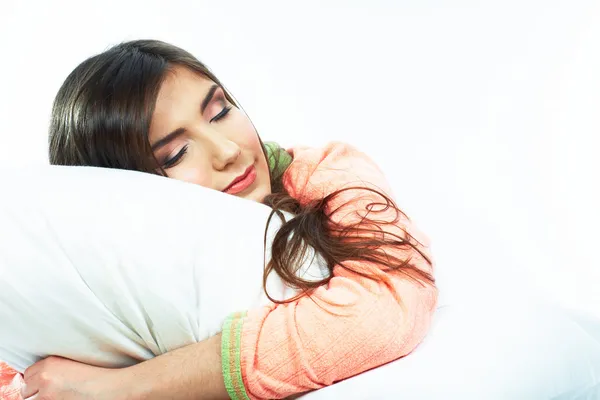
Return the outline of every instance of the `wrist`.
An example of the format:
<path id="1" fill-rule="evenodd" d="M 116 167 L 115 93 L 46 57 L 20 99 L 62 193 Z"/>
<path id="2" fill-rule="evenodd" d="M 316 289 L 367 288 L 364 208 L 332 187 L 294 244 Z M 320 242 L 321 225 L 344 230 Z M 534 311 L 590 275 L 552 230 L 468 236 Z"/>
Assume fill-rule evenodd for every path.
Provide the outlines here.
<path id="1" fill-rule="evenodd" d="M 152 393 L 154 389 L 151 382 L 149 382 L 138 372 L 140 372 L 135 364 L 134 366 L 123 368 L 118 371 L 118 380 L 117 385 L 119 388 L 119 396 L 116 400 L 143 400 L 150 399 Z"/>

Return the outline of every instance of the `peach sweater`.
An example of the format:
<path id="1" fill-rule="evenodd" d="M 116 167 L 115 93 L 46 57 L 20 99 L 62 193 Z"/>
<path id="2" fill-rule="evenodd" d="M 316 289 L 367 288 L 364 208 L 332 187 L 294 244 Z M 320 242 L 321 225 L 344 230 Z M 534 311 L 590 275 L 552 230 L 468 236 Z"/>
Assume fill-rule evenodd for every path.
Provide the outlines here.
<path id="1" fill-rule="evenodd" d="M 434 286 L 418 283 L 397 272 L 384 272 L 376 265 L 351 261 L 346 264 L 356 270 L 368 271 L 379 275 L 379 281 L 368 279 L 336 265 L 333 271 L 333 277 L 328 285 L 321 286 L 312 293 L 312 299 L 304 297 L 287 304 L 275 304 L 230 316 L 224 325 L 222 339 L 223 371 L 227 389 L 231 399 L 278 399 L 320 388 L 397 359 L 410 353 L 422 340 L 428 330 L 437 301 L 437 290 Z M 284 184 L 290 195 L 304 204 L 327 195 L 343 187 L 362 186 L 374 188 L 392 197 L 391 191 L 381 171 L 366 155 L 348 145 L 340 143 L 332 143 L 323 149 L 306 149 L 294 151 L 294 160 L 284 175 Z M 381 197 L 368 191 L 355 189 L 344 192 L 327 205 L 329 211 L 340 208 L 334 216 L 334 221 L 343 224 L 356 222 L 369 203 L 382 201 Z M 404 215 L 396 224 L 383 226 L 385 231 L 405 237 L 404 230 L 419 242 L 417 248 L 431 261 L 427 239 Z M 411 263 L 424 271 L 432 272 L 432 265 L 416 250 L 385 249 L 401 259 L 411 258 Z M 394 212 L 377 214 L 376 219 L 387 215 L 386 220 L 393 220 Z"/>

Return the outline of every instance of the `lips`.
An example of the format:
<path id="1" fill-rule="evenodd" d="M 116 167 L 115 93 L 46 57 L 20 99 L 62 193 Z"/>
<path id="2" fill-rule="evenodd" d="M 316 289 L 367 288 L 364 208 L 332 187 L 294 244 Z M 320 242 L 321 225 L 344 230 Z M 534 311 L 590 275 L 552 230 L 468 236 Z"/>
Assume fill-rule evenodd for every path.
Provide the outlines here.
<path id="1" fill-rule="evenodd" d="M 234 179 L 223 191 L 224 192 L 230 194 L 236 194 L 241 192 L 247 188 L 253 183 L 256 178 L 256 173 L 255 169 L 253 165 L 251 165 L 245 170 L 243 174 Z"/>

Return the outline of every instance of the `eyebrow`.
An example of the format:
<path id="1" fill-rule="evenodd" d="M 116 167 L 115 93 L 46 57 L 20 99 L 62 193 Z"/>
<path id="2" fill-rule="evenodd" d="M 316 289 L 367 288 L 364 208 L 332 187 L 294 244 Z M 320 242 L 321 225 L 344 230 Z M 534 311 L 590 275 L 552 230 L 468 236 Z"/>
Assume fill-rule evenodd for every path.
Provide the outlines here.
<path id="1" fill-rule="evenodd" d="M 180 136 L 185 132 L 185 128 L 178 128 L 165 136 L 156 142 L 151 146 L 152 151 L 155 151 L 163 147 Z M 219 87 L 216 83 L 210 87 L 210 88 L 206 95 L 202 101 L 200 108 L 200 112 L 203 113 L 210 102 L 214 96 L 215 92 Z"/>
<path id="2" fill-rule="evenodd" d="M 180 136 L 185 132 L 185 128 L 179 128 L 174 131 L 168 134 L 153 144 L 151 148 L 153 152 L 163 147 Z"/>
<path id="3" fill-rule="evenodd" d="M 217 84 L 213 84 L 215 85 L 212 85 L 207 94 L 203 100 L 200 109 L 201 113 L 203 113 L 208 105 L 212 99 L 216 91 L 219 87 Z"/>

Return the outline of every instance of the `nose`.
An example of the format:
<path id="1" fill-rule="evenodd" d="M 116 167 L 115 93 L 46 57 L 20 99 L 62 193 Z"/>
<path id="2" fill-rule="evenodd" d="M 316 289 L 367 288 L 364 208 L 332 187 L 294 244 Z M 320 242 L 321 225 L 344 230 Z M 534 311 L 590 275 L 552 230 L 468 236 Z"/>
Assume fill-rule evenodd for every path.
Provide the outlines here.
<path id="1" fill-rule="evenodd" d="M 225 169 L 229 165 L 235 163 L 241 153 L 241 149 L 238 144 L 226 138 L 217 136 L 212 142 L 213 148 L 213 167 L 217 170 L 221 170 Z"/>

